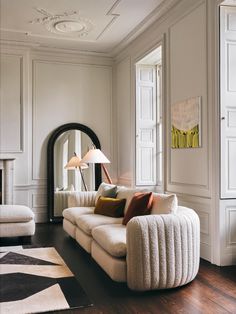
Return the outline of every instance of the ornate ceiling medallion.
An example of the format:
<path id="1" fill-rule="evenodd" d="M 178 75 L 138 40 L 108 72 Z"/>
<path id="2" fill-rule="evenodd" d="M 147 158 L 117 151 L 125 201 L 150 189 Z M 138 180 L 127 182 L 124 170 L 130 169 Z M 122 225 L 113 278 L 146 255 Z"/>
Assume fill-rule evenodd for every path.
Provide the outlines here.
<path id="1" fill-rule="evenodd" d="M 93 25 L 91 21 L 85 18 L 79 16 L 79 14 L 76 10 L 70 13 L 66 12 L 61 14 L 54 15 L 50 13 L 43 9 L 36 8 L 37 12 L 44 16 L 41 18 L 37 18 L 29 23 L 36 24 L 41 24 L 45 26 L 48 31 L 64 36 L 69 37 L 79 37 L 86 36 L 93 29 Z"/>

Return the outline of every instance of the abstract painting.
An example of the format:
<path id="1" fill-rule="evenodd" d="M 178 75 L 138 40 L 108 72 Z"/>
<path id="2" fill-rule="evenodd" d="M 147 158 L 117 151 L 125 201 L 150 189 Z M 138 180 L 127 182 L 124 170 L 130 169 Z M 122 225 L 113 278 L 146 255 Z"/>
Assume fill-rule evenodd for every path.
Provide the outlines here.
<path id="1" fill-rule="evenodd" d="M 174 103 L 171 107 L 171 148 L 197 148 L 201 146 L 201 97 L 193 97 L 195 98 L 190 98 L 180 102 Z"/>

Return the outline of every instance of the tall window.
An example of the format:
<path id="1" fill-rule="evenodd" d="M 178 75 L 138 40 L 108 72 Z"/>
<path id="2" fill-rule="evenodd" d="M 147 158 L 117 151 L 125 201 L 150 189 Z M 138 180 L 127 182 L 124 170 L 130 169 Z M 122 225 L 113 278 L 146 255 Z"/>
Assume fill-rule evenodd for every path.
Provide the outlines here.
<path id="1" fill-rule="evenodd" d="M 161 47 L 158 48 L 136 64 L 136 185 L 145 186 L 154 186 L 162 184 L 162 115 L 161 86 L 162 82 L 161 77 L 162 70 L 161 65 Z"/>

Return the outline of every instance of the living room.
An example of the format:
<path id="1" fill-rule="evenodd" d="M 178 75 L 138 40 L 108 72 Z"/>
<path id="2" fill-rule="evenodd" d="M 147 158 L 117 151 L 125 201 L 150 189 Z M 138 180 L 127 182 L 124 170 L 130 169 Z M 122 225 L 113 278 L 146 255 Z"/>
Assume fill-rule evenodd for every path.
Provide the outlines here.
<path id="1" fill-rule="evenodd" d="M 31 1 L 1 0 L 1 84 L 2 88 L 0 126 L 1 145 L 0 160 L 2 183 L 11 185 L 2 203 L 27 206 L 33 211 L 37 229 L 30 242 L 34 246 L 54 246 L 78 280 L 95 306 L 71 311 L 89 313 L 206 313 L 227 312 L 234 313 L 236 304 L 235 280 L 236 248 L 236 231 L 235 120 L 235 52 L 234 43 L 225 54 L 224 43 L 235 42 L 236 1 L 194 0 L 156 0 L 138 1 L 130 0 L 76 1 Z M 176 194 L 179 205 L 193 209 L 200 219 L 200 253 L 201 261 L 199 274 L 185 289 L 155 290 L 142 294 L 136 294 L 124 284 L 115 284 L 89 255 L 64 232 L 61 223 L 49 223 L 50 216 L 54 220 L 53 208 L 49 208 L 48 185 L 48 168 L 53 166 L 48 161 L 48 142 L 56 129 L 72 123 L 76 123 L 85 126 L 94 132 L 100 143 L 101 150 L 110 162 L 106 166 L 114 185 L 146 189 L 155 193 Z M 160 99 L 152 104 L 152 108 L 146 108 L 144 113 L 156 111 L 154 125 L 160 127 L 156 133 L 154 150 L 160 159 L 151 164 L 152 157 L 148 156 L 142 162 L 138 158 L 139 141 L 138 98 L 137 92 L 140 87 L 137 77 L 140 64 L 149 69 L 159 68 L 161 78 L 154 93 Z M 199 133 L 198 143 L 191 147 L 174 147 L 171 136 L 174 105 L 184 105 L 192 101 L 197 108 Z M 21 245 L 18 238 L 3 239 L 0 246 Z M 214 280 L 217 290 L 221 286 L 222 291 L 207 290 L 206 278 Z M 10 170 L 12 176 L 4 179 L 3 164 Z M 142 181 L 139 175 L 141 170 L 151 176 Z M 89 183 L 85 168 L 84 172 L 87 185 Z M 108 181 L 102 171 L 102 181 Z M 50 186 L 53 191 L 61 186 Z M 224 25 L 230 25 L 226 32 Z"/>

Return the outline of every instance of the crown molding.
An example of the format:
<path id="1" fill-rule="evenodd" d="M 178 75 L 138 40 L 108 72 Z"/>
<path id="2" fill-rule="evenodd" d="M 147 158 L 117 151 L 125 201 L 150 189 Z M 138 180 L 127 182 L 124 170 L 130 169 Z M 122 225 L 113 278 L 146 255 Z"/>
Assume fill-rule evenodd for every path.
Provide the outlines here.
<path id="1" fill-rule="evenodd" d="M 7 48 L 21 48 L 25 50 L 27 49 L 28 50 L 32 52 L 52 53 L 65 54 L 71 54 L 77 56 L 85 56 L 98 57 L 107 58 L 111 60 L 112 58 L 111 54 L 109 53 L 93 51 L 80 50 L 76 49 L 60 48 L 58 48 L 50 46 L 42 46 L 41 44 L 23 41 L 5 40 L 1 40 L 0 38 L 0 46 L 3 46 Z"/>
<path id="2" fill-rule="evenodd" d="M 78 55 L 94 56 L 98 57 L 113 58 L 117 57 L 119 53 L 125 49 L 128 45 L 140 35 L 149 27 L 155 22 L 167 13 L 173 7 L 181 1 L 179 0 L 166 0 L 161 2 L 157 8 L 153 11 L 138 25 L 120 42 L 112 49 L 106 52 L 101 52 L 86 50 L 80 50 L 77 48 L 67 49 L 69 48 L 58 48 L 48 45 L 43 45 L 38 43 L 34 43 L 29 41 L 5 40 L 0 40 L 0 44 L 7 45 L 13 47 L 17 46 L 18 47 L 27 47 L 35 51 L 47 52 L 52 53 L 64 53 Z M 114 5 L 107 14 L 110 15 L 114 15 L 113 11 Z M 117 0 L 115 3 L 117 7 L 117 4 L 121 1 Z"/>
<path id="3" fill-rule="evenodd" d="M 161 2 L 159 6 L 157 6 L 155 10 L 154 10 L 139 24 L 114 48 L 110 51 L 110 55 L 114 57 L 115 57 L 123 50 L 135 39 L 140 35 L 149 27 L 156 21 L 172 8 L 181 1 L 179 0 L 166 0 L 162 2 Z"/>

